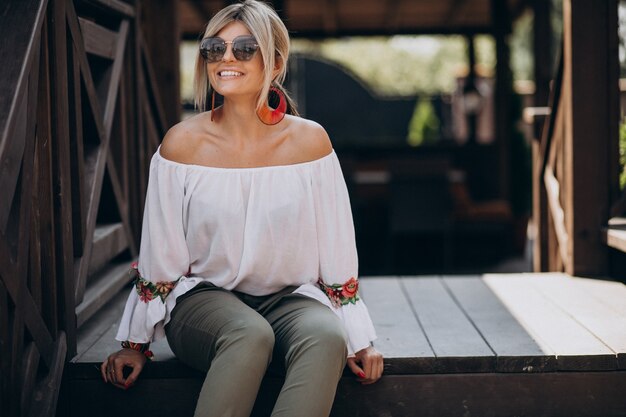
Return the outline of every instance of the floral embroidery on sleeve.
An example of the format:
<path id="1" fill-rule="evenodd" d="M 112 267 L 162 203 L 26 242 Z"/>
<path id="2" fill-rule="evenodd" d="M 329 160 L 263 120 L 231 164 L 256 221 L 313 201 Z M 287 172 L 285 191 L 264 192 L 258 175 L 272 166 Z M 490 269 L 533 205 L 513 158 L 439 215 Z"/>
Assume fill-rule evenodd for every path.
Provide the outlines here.
<path id="1" fill-rule="evenodd" d="M 180 277 L 174 281 L 161 281 L 154 283 L 143 278 L 139 273 L 136 262 L 132 264 L 130 272 L 131 276 L 134 275 L 135 279 L 135 284 L 136 290 L 142 302 L 147 303 L 154 299 L 160 298 L 163 303 L 165 299 L 180 279 Z"/>
<path id="2" fill-rule="evenodd" d="M 336 308 L 349 304 L 356 304 L 360 299 L 358 295 L 358 280 L 352 276 L 349 280 L 342 284 L 337 284 L 327 285 L 320 277 L 318 280 L 318 285 L 331 301 L 332 305 Z"/>

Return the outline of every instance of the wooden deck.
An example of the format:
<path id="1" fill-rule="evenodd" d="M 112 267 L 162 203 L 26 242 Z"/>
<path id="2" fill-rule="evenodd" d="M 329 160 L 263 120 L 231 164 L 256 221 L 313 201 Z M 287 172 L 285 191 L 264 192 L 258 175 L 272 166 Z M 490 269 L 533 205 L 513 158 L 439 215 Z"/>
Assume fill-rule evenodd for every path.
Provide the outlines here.
<path id="1" fill-rule="evenodd" d="M 361 287 L 379 335 L 375 345 L 385 356 L 385 377 L 375 385 L 362 387 L 347 371 L 339 386 L 332 416 L 512 416 L 517 415 L 550 416 L 626 416 L 626 286 L 620 283 L 571 277 L 561 274 L 493 274 L 480 276 L 363 277 Z M 127 294 L 125 290 L 115 301 L 81 328 L 79 335 L 79 354 L 67 368 L 60 401 L 59 416 L 133 415 L 139 412 L 161 415 L 191 416 L 203 376 L 177 361 L 164 341 L 153 345 L 157 360 L 145 368 L 137 385 L 127 392 L 102 383 L 97 365 L 111 352 L 119 348 L 114 336 Z M 283 381 L 277 372 L 271 372 L 266 379 L 255 415 L 266 415 Z"/>

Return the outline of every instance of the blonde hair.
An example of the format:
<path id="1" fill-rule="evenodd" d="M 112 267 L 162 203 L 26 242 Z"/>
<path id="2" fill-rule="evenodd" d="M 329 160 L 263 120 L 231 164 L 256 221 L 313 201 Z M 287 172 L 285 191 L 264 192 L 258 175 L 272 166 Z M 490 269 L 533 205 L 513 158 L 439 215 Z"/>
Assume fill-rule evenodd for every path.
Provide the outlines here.
<path id="1" fill-rule="evenodd" d="M 245 0 L 239 3 L 232 4 L 219 11 L 208 23 L 202 39 L 214 36 L 231 22 L 238 21 L 244 24 L 255 38 L 264 63 L 264 72 L 263 85 L 258 98 L 256 108 L 260 109 L 265 105 L 269 90 L 272 84 L 283 92 L 287 101 L 288 113 L 298 115 L 294 104 L 282 85 L 285 79 L 290 46 L 288 31 L 276 12 L 268 5 L 260 1 L 254 0 Z M 211 96 L 212 90 L 208 78 L 205 61 L 197 50 L 194 80 L 195 107 L 203 111 L 207 110 L 207 97 Z M 281 64 L 279 74 L 272 80 L 272 75 L 277 63 Z"/>

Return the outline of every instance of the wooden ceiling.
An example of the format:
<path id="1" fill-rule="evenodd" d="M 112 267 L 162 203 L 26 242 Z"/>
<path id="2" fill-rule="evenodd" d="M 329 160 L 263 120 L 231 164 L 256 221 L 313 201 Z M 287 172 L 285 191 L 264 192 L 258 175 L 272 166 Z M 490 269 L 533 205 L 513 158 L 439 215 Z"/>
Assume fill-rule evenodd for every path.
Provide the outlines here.
<path id="1" fill-rule="evenodd" d="M 530 1 L 526 0 L 277 0 L 272 2 L 286 24 L 292 37 L 324 37 L 368 35 L 455 33 L 487 33 L 493 30 L 495 13 L 492 9 L 496 3 L 507 4 L 510 18 L 514 19 L 522 13 Z M 183 37 L 187 39 L 197 39 L 212 15 L 231 1 L 220 0 L 179 0 L 179 16 Z"/>

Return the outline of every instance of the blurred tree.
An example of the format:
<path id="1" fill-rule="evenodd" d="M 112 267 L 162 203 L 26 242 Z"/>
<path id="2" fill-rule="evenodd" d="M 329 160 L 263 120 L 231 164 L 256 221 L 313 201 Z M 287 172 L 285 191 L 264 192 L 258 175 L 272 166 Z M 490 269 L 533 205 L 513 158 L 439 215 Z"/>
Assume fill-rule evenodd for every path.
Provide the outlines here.
<path id="1" fill-rule="evenodd" d="M 435 110 L 430 100 L 422 97 L 417 102 L 414 113 L 409 124 L 409 129 L 407 139 L 408 144 L 411 146 L 419 146 L 427 144 L 433 144 L 438 141 L 440 134 L 439 128 L 440 126 L 440 122 L 435 112 Z"/>

